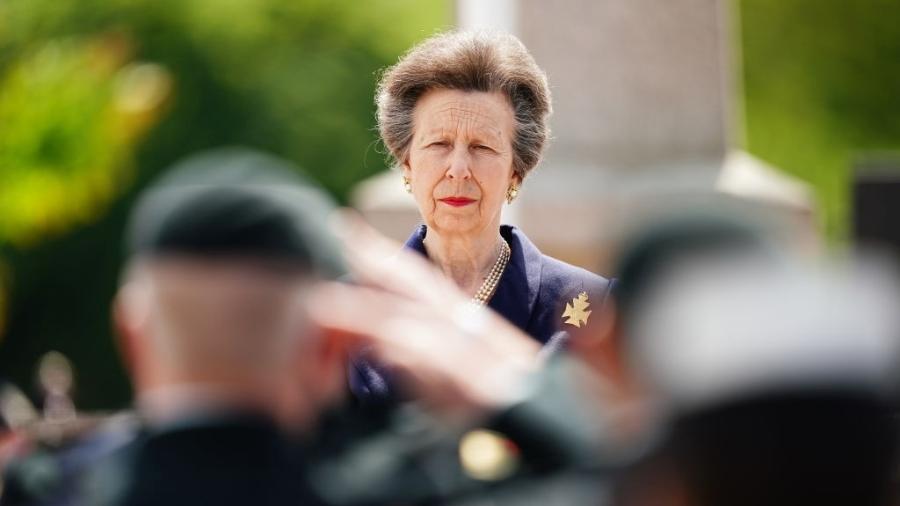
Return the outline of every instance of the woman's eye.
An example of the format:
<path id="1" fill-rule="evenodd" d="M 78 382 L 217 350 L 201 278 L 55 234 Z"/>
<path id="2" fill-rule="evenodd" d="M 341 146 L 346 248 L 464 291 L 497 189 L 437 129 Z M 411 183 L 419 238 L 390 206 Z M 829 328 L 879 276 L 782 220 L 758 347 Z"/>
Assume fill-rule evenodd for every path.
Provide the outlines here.
<path id="1" fill-rule="evenodd" d="M 490 147 L 485 145 L 475 145 L 474 144 L 473 149 L 481 151 L 492 151 L 494 150 Z"/>
<path id="2" fill-rule="evenodd" d="M 435 141 L 430 143 L 425 147 L 445 147 L 449 145 L 450 144 L 446 141 Z"/>

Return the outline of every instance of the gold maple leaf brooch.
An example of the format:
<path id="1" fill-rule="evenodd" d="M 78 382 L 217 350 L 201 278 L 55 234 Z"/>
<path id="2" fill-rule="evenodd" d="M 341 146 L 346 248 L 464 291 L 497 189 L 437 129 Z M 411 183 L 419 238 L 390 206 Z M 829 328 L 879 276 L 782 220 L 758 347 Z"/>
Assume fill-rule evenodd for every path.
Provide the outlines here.
<path id="1" fill-rule="evenodd" d="M 572 325 L 579 328 L 583 325 L 586 325 L 589 317 L 592 311 L 587 309 L 590 305 L 588 298 L 588 294 L 585 292 L 581 292 L 576 298 L 572 299 L 571 303 L 567 303 L 563 315 L 564 323 Z"/>

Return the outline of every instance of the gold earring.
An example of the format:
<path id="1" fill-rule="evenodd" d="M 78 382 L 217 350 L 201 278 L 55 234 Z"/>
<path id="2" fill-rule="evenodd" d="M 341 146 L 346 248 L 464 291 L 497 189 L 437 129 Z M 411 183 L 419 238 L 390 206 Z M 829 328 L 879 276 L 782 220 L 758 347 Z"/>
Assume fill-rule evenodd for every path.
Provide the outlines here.
<path id="1" fill-rule="evenodd" d="M 518 187 L 514 185 L 511 185 L 508 189 L 506 193 L 506 199 L 508 204 L 510 204 L 514 201 L 518 194 Z"/>
<path id="2" fill-rule="evenodd" d="M 412 193 L 412 189 L 410 180 L 406 177 L 403 177 L 403 185 L 406 192 L 411 194 Z"/>

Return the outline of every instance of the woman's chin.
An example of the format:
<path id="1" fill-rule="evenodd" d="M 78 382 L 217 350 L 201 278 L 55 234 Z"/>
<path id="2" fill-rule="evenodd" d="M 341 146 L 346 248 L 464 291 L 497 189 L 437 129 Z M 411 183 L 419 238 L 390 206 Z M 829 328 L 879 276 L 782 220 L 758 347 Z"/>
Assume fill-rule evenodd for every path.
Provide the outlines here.
<path id="1" fill-rule="evenodd" d="M 454 217 L 442 217 L 434 220 L 429 224 L 429 228 L 440 234 L 460 234 L 473 233 L 484 228 L 484 224 L 478 220 L 468 219 L 462 219 Z"/>

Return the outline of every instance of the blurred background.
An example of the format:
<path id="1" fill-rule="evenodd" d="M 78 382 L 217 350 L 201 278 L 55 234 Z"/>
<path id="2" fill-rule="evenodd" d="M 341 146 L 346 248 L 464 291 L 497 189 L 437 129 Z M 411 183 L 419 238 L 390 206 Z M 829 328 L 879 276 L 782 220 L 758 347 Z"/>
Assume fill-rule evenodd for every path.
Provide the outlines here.
<path id="1" fill-rule="evenodd" d="M 128 404 L 129 388 L 111 336 L 109 308 L 123 260 L 121 235 L 128 209 L 141 188 L 170 163 L 198 149 L 237 143 L 265 149 L 297 162 L 343 202 L 357 206 L 386 233 L 404 239 L 418 217 L 396 174 L 389 171 L 375 128 L 373 95 L 378 73 L 413 44 L 439 30 L 495 28 L 518 34 L 548 74 L 554 95 L 553 145 L 505 219 L 522 227 L 544 252 L 604 273 L 622 229 L 669 204 L 729 194 L 738 210 L 766 214 L 779 223 L 785 239 L 806 248 L 840 248 L 863 236 L 897 235 L 900 165 L 900 5 L 896 0 L 554 0 L 176 0 L 0 0 L 0 379 L 13 381 L 41 403 L 35 370 L 41 356 L 54 349 L 71 359 L 75 376 L 74 401 L 80 410 L 116 409 Z"/>

